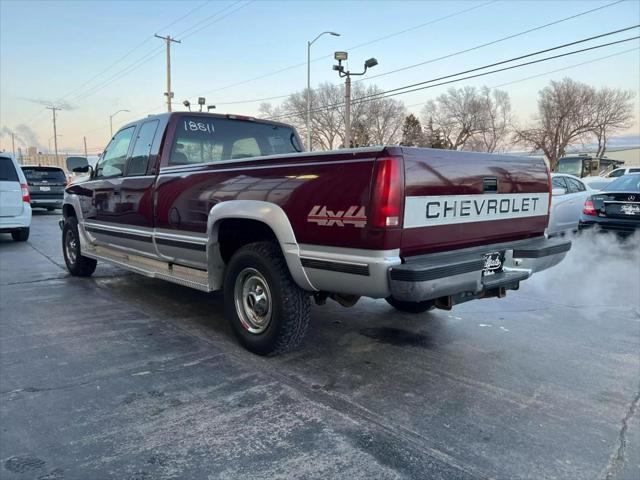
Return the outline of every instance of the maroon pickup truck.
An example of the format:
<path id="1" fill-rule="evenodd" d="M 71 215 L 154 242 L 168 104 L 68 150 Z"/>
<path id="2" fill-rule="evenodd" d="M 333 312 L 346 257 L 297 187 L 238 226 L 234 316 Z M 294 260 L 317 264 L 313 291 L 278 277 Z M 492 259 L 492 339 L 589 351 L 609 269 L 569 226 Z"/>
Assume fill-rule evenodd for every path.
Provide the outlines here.
<path id="1" fill-rule="evenodd" d="M 94 272 L 97 260 L 104 260 L 133 271 L 208 292 L 223 289 L 229 321 L 243 346 L 261 355 L 282 352 L 300 344 L 309 323 L 311 297 L 321 304 L 329 298 L 350 307 L 362 296 L 384 299 L 399 311 L 419 313 L 435 307 L 449 309 L 456 304 L 477 298 L 500 297 L 534 273 L 559 263 L 570 248 L 570 241 L 546 239 L 551 187 L 548 169 L 541 159 L 393 146 L 372 147 L 323 152 L 303 152 L 297 132 L 290 125 L 238 116 L 183 112 L 156 115 L 128 124 L 115 134 L 94 169 L 77 158 L 67 167 L 90 175 L 66 188 L 61 224 L 64 259 L 72 275 L 87 276 Z"/>

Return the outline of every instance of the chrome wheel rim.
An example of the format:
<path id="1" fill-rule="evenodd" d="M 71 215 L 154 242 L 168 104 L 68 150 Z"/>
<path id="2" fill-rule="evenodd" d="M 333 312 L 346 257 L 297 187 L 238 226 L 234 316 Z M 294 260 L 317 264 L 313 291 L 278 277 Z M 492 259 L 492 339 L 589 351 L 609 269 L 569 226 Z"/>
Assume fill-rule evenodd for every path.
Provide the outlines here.
<path id="1" fill-rule="evenodd" d="M 262 274 L 253 268 L 244 268 L 236 278 L 234 290 L 234 300 L 237 314 L 243 327 L 252 334 L 259 334 L 264 332 L 268 327 L 271 321 L 272 315 L 272 298 L 270 290 L 266 281 Z"/>
<path id="2" fill-rule="evenodd" d="M 68 261 L 72 264 L 76 264 L 77 250 L 77 243 L 76 239 L 71 230 L 67 230 L 65 237 L 65 250 Z"/>

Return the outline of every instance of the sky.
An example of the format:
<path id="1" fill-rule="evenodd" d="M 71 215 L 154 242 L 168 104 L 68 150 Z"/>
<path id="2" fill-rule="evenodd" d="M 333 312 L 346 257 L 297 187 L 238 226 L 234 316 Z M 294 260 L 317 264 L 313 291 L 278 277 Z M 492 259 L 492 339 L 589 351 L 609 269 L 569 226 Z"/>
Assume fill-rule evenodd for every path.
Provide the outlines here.
<path id="1" fill-rule="evenodd" d="M 321 82 L 341 83 L 332 67 L 334 50 L 349 51 L 349 67 L 356 72 L 370 56 L 380 62 L 361 79 L 385 90 L 459 72 L 539 50 L 640 24 L 640 1 L 514 1 L 510 0 L 436 1 L 144 1 L 23 1 L 0 0 L 0 149 L 11 150 L 10 131 L 17 135 L 16 146 L 36 145 L 43 152 L 53 145 L 52 112 L 44 107 L 52 103 L 64 107 L 57 115 L 59 151 L 81 153 L 85 136 L 90 154 L 99 152 L 110 139 L 109 116 L 118 110 L 127 109 L 113 116 L 114 131 L 124 123 L 165 110 L 166 62 L 164 43 L 153 34 L 170 35 L 182 42 L 171 47 L 172 89 L 175 93 L 174 110 L 183 110 L 182 101 L 187 99 L 196 105 L 199 95 L 217 106 L 215 112 L 255 115 L 261 102 L 232 103 L 286 95 L 306 88 L 307 42 L 323 31 L 337 31 L 341 37 L 324 35 L 312 45 L 311 88 Z M 640 40 L 635 40 L 486 76 L 397 96 L 413 112 L 419 115 L 424 103 L 454 86 L 497 87 L 509 93 L 518 122 L 527 123 L 535 115 L 538 92 L 551 81 L 569 77 L 593 86 L 633 90 L 636 94 L 636 124 L 623 134 L 638 134 L 640 83 Z M 375 76 L 464 50 L 606 5 L 603 9 L 482 48 L 387 75 Z M 637 28 L 536 57 L 534 59 L 640 35 Z"/>

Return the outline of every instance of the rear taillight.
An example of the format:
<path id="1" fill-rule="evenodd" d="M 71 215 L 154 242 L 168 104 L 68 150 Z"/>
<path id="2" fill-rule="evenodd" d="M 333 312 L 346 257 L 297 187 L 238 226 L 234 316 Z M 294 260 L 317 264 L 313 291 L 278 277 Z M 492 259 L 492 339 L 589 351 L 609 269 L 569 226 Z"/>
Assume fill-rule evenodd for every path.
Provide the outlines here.
<path id="1" fill-rule="evenodd" d="M 582 213 L 586 215 L 595 216 L 597 215 L 597 212 L 592 201 L 589 199 L 585 201 Z"/>
<path id="2" fill-rule="evenodd" d="M 375 163 L 371 197 L 370 218 L 370 226 L 376 228 L 402 227 L 403 218 L 404 180 L 404 169 L 403 162 L 401 157 L 389 157 L 377 159 Z"/>
<path id="3" fill-rule="evenodd" d="M 30 196 L 28 186 L 27 184 L 21 184 L 22 197 L 22 201 L 28 203 L 30 203 Z"/>

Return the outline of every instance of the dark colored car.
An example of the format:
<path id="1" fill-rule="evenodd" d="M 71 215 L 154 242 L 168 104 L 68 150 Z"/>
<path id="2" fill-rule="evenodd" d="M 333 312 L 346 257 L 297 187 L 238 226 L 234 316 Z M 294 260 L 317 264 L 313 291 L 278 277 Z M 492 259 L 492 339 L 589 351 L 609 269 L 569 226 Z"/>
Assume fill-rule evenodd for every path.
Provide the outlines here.
<path id="1" fill-rule="evenodd" d="M 22 169 L 27 180 L 28 185 L 31 197 L 31 206 L 34 208 L 45 208 L 50 211 L 62 207 L 65 187 L 67 182 L 67 178 L 64 170 L 58 167 L 46 166 L 23 166 Z"/>
<path id="2" fill-rule="evenodd" d="M 630 173 L 619 178 L 608 184 L 599 192 L 590 196 L 585 202 L 579 224 L 579 229 L 595 228 L 604 231 L 610 231 L 623 236 L 633 234 L 640 226 L 640 173 Z"/>

